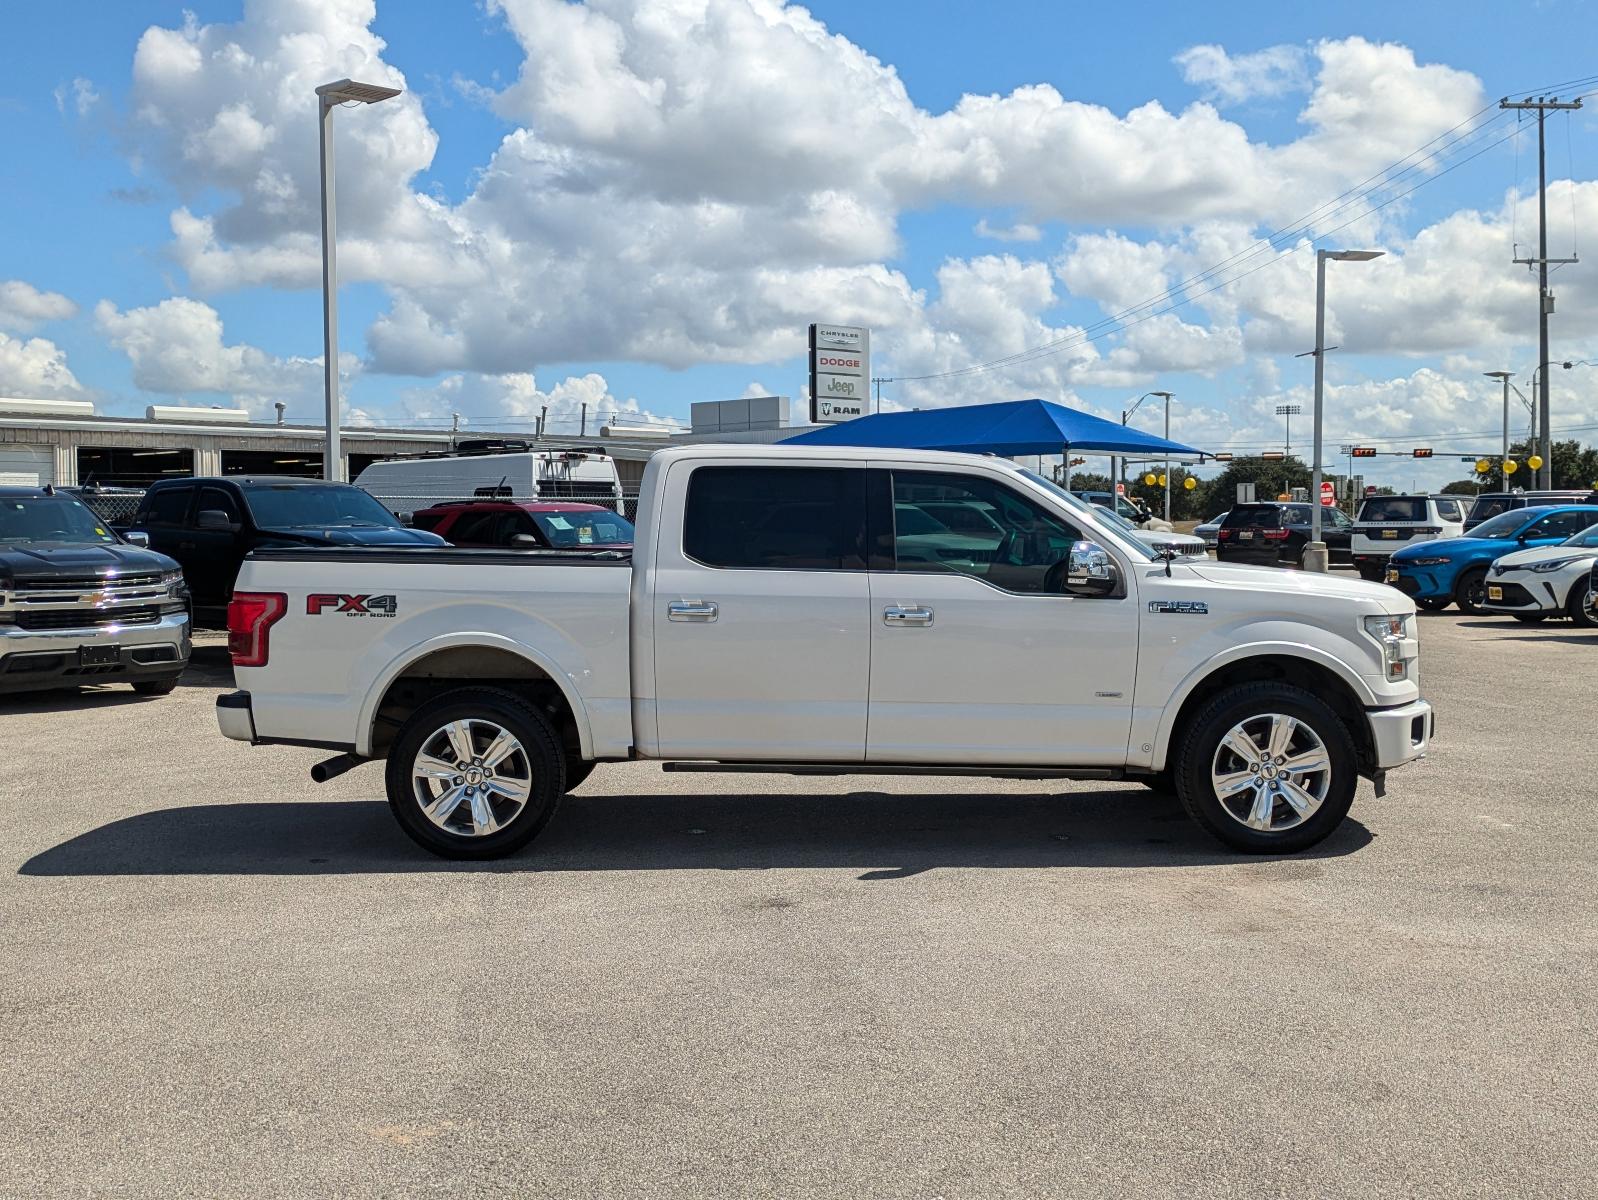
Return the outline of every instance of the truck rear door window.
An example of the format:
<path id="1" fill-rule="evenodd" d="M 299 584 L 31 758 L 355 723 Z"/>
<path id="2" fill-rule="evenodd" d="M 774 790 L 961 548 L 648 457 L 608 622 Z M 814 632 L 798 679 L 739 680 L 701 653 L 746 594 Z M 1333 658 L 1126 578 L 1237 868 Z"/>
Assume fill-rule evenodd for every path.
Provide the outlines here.
<path id="1" fill-rule="evenodd" d="M 152 526 L 180 526 L 184 523 L 193 491 L 192 487 L 179 487 L 159 491 L 150 496 L 145 522 Z"/>
<path id="2" fill-rule="evenodd" d="M 682 545 L 686 556 L 708 566 L 730 569 L 864 570 L 866 469 L 726 466 L 696 468 L 689 479 Z"/>

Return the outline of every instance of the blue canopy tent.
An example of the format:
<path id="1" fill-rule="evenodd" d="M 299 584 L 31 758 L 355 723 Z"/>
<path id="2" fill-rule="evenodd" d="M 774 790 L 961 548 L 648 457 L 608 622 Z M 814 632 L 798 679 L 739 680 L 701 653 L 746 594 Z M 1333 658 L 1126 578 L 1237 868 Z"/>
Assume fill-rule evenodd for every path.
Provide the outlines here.
<path id="1" fill-rule="evenodd" d="M 1087 452 L 1137 457 L 1199 459 L 1206 457 L 1200 450 L 1040 399 L 1035 399 L 903 412 L 881 413 L 820 428 L 784 440 L 789 444 L 851 446 L 945 450 L 1013 456 Z"/>

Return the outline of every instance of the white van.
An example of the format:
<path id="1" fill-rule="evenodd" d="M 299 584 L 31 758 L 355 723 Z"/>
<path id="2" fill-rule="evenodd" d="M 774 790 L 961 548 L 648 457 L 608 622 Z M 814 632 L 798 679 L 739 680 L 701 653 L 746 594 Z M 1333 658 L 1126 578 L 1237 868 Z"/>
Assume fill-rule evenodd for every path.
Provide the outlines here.
<path id="1" fill-rule="evenodd" d="M 380 461 L 367 466 L 353 482 L 402 518 L 442 501 L 476 498 L 508 498 L 542 500 L 577 500 L 617 507 L 623 495 L 615 462 L 601 449 L 551 449 L 516 440 L 481 439 L 462 441 L 454 451 Z"/>
<path id="2" fill-rule="evenodd" d="M 1462 536 L 1468 498 L 1454 495 L 1407 495 L 1403 496 L 1376 496 L 1365 499 L 1353 527 L 1351 541 L 1353 564 L 1364 579 L 1375 581 L 1383 580 L 1387 559 L 1397 550 L 1414 542 Z"/>

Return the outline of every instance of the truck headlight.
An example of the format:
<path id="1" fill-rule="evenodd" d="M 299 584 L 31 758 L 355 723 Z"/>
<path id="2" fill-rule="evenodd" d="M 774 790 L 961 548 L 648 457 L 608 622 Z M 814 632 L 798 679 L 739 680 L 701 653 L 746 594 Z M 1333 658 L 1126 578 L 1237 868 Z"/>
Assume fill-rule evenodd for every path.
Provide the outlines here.
<path id="1" fill-rule="evenodd" d="M 1365 633 L 1381 646 L 1385 677 L 1390 681 L 1402 680 L 1408 676 L 1411 657 L 1405 656 L 1405 645 L 1411 641 L 1413 614 L 1383 614 L 1363 617 L 1363 626 Z"/>
<path id="2" fill-rule="evenodd" d="M 184 591 L 184 577 L 181 570 L 163 572 L 161 579 L 162 584 L 167 588 L 169 594 L 178 595 Z"/>

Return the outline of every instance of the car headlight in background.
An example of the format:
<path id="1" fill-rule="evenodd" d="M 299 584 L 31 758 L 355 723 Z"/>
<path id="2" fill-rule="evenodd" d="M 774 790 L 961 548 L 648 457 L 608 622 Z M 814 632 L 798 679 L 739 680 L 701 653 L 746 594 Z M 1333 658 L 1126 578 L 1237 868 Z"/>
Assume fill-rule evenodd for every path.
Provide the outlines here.
<path id="1" fill-rule="evenodd" d="M 1407 565 L 1425 566 L 1444 565 L 1452 561 L 1451 559 L 1445 556 L 1433 556 L 1409 559 Z"/>
<path id="2" fill-rule="evenodd" d="M 1573 556 L 1567 558 L 1551 560 L 1537 563 L 1531 566 L 1530 570 L 1536 573 L 1547 573 L 1559 570 L 1579 560 Z"/>
<path id="3" fill-rule="evenodd" d="M 1412 637 L 1413 614 L 1383 614 L 1364 617 L 1362 622 L 1365 633 L 1381 646 L 1386 678 L 1391 681 L 1401 680 L 1407 678 L 1411 658 L 1405 656 L 1405 645 Z"/>

